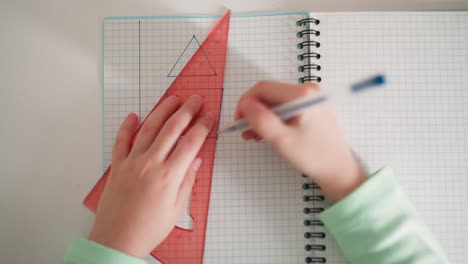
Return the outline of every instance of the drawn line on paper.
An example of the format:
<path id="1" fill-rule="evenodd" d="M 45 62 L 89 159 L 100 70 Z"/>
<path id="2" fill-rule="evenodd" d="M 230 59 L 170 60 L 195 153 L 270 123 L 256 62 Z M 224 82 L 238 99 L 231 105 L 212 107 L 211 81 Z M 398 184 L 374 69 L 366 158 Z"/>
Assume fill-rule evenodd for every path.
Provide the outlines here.
<path id="1" fill-rule="evenodd" d="M 217 76 L 217 74 L 213 66 L 205 52 L 202 47 L 200 43 L 195 35 L 192 35 L 192 37 L 171 69 L 167 76 L 167 77 L 188 76 Z M 196 46 L 196 51 L 200 50 L 202 53 L 206 61 L 209 66 L 209 71 L 213 73 L 205 74 L 186 74 L 178 75 L 174 73 L 174 71 L 181 59 L 187 51 L 192 43 L 196 43 L 197 47 Z"/>

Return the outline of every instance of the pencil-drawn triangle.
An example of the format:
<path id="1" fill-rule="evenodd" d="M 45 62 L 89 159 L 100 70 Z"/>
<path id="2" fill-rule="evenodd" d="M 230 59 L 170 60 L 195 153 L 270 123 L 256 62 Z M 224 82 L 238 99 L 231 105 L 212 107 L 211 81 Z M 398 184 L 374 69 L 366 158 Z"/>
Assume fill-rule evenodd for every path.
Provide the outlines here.
<path id="1" fill-rule="evenodd" d="M 168 74 L 167 77 L 188 76 L 218 76 L 213 66 L 205 52 L 201 46 L 200 43 L 194 34 L 192 37 Z M 192 58 L 192 63 L 196 63 L 195 67 L 190 67 L 190 69 L 185 69 L 187 64 Z"/>

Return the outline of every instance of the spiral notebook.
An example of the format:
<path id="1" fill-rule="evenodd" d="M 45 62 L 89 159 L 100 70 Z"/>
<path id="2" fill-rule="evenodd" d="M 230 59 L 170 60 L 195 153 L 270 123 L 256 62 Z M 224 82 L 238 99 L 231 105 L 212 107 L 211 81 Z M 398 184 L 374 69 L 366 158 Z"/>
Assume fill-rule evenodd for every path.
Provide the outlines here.
<path id="1" fill-rule="evenodd" d="M 311 81 L 320 82 L 330 97 L 338 119 L 352 148 L 362 159 L 370 173 L 386 165 L 393 167 L 397 177 L 422 216 L 438 238 L 453 263 L 468 263 L 466 248 L 468 233 L 468 193 L 468 13 L 460 11 L 442 12 L 296 13 L 231 15 L 220 117 L 220 125 L 230 123 L 238 98 L 258 80 L 273 80 L 296 83 Z M 317 217 L 329 204 L 318 187 L 281 159 L 264 143 L 243 142 L 238 135 L 224 135 L 217 138 L 203 256 L 204 263 L 346 263 L 334 241 Z M 103 59 L 104 68 L 103 89 L 103 169 L 110 165 L 112 147 L 119 125 L 129 111 L 138 112 L 143 119 L 182 70 L 219 20 L 219 16 L 183 16 L 179 17 L 108 17 L 103 22 Z M 388 82 L 387 86 L 356 96 L 347 93 L 350 84 L 377 73 L 386 74 Z M 190 216 L 185 215 L 178 225 L 190 229 Z M 159 263 L 154 258 L 148 257 L 149 263 Z M 206 74 L 215 74 L 207 67 Z"/>

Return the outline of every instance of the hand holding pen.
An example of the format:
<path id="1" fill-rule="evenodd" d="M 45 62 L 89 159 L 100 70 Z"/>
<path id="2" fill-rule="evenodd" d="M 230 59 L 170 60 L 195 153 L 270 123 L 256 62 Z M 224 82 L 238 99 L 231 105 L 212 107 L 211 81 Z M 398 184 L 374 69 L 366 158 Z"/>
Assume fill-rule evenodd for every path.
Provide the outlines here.
<path id="1" fill-rule="evenodd" d="M 326 94 L 322 92 L 318 92 L 310 95 L 299 97 L 293 100 L 272 108 L 271 109 L 274 114 L 280 119 L 284 121 L 298 115 L 312 107 L 322 103 L 326 102 L 328 98 Z M 353 92 L 359 92 L 366 89 L 370 87 L 377 86 L 385 84 L 385 77 L 382 75 L 378 75 L 373 77 L 354 84 L 352 85 L 350 90 Z M 222 128 L 217 132 L 220 134 L 241 131 L 249 130 L 251 128 L 249 124 L 246 120 L 242 119 Z"/>
<path id="2" fill-rule="evenodd" d="M 275 151 L 279 154 L 298 170 L 313 178 L 332 201 L 340 200 L 356 188 L 367 179 L 364 172 L 346 142 L 334 116 L 328 104 L 325 104 L 327 97 L 316 83 L 308 83 L 299 85 L 262 81 L 250 88 L 240 99 L 234 116 L 236 120 L 244 119 L 226 127 L 223 131 L 245 131 L 241 134 L 245 140 L 253 139 L 258 140 L 263 139 L 272 145 Z M 352 86 L 352 92 L 356 86 L 359 92 L 365 88 L 383 84 L 385 80 L 381 75 Z M 275 105 L 280 107 L 270 108 Z"/>

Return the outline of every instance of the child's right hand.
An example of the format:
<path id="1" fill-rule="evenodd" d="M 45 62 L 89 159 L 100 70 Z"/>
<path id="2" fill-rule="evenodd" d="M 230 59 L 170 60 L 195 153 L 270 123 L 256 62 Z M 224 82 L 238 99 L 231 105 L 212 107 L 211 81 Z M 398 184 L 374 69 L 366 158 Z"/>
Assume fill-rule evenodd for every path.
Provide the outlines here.
<path id="1" fill-rule="evenodd" d="M 310 83 L 299 85 L 263 81 L 256 84 L 241 97 L 235 115 L 235 119 L 244 118 L 251 126 L 253 131 L 247 131 L 243 133 L 243 138 L 247 140 L 252 139 L 260 140 L 262 138 L 271 144 L 275 150 L 293 166 L 302 172 L 311 177 L 319 184 L 331 200 L 336 201 L 344 197 L 360 185 L 367 178 L 359 164 L 354 157 L 341 132 L 328 104 L 322 104 L 308 110 L 300 115 L 285 122 L 281 121 L 269 108 L 273 106 L 282 104 L 303 96 L 318 92 L 320 88 L 317 84 Z"/>

